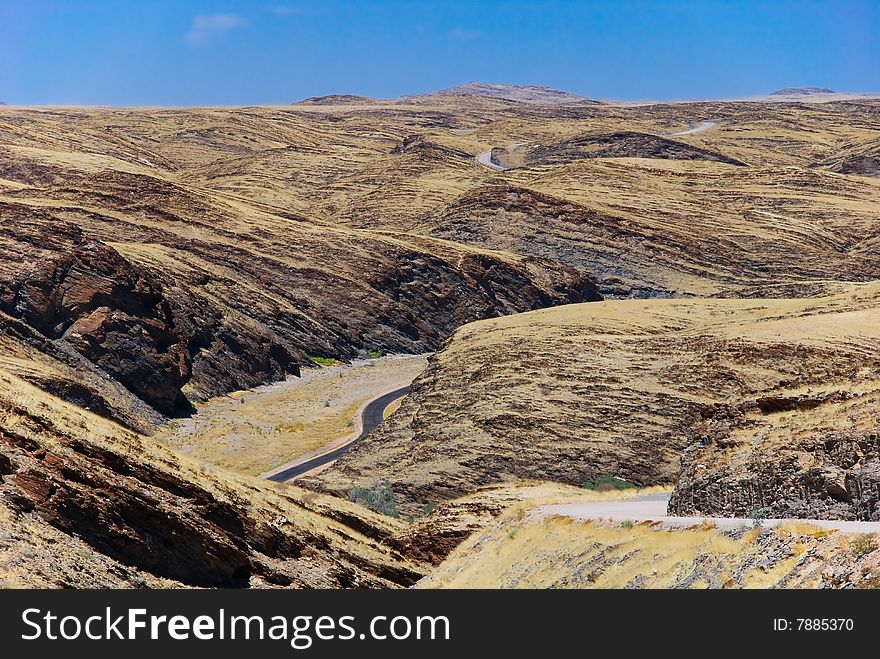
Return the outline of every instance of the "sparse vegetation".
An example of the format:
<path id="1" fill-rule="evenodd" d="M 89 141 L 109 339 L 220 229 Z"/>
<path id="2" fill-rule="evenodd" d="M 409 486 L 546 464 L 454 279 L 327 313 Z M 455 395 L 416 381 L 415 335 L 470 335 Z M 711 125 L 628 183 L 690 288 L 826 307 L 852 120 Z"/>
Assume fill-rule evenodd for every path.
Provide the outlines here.
<path id="1" fill-rule="evenodd" d="M 583 481 L 582 488 L 601 492 L 604 491 L 631 489 L 636 487 L 633 483 L 611 475 L 604 474 L 599 476 L 593 481 Z"/>
<path id="2" fill-rule="evenodd" d="M 367 351 L 370 359 L 379 359 L 382 355 L 380 351 L 375 349 L 371 349 Z"/>
<path id="3" fill-rule="evenodd" d="M 396 518 L 400 516 L 397 505 L 397 497 L 390 482 L 386 479 L 381 481 L 375 481 L 368 487 L 354 487 L 349 490 L 348 495 L 349 500 L 364 506 L 381 514 Z"/>
<path id="4" fill-rule="evenodd" d="M 631 520 L 626 520 L 621 524 L 622 528 L 627 529 L 632 529 L 634 526 L 634 522 Z"/>
<path id="5" fill-rule="evenodd" d="M 763 528 L 766 516 L 762 509 L 755 507 L 750 511 L 750 517 L 752 520 L 752 529 L 759 529 Z"/>
<path id="6" fill-rule="evenodd" d="M 860 558 L 877 550 L 878 548 L 878 544 L 876 534 L 872 533 L 858 534 L 852 541 L 851 546 L 852 553 L 856 558 Z"/>
<path id="7" fill-rule="evenodd" d="M 313 356 L 309 356 L 309 358 L 312 362 L 321 366 L 327 367 L 334 366 L 340 363 L 337 359 L 331 357 Z"/>

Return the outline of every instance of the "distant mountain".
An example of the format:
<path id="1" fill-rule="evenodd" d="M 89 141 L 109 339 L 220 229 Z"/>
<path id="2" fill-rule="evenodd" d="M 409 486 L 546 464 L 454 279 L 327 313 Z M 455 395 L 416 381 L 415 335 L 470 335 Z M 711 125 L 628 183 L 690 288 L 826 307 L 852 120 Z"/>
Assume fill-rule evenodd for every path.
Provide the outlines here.
<path id="1" fill-rule="evenodd" d="M 336 105 L 357 104 L 368 103 L 376 100 L 368 97 L 346 94 L 334 94 L 307 98 L 296 103 L 298 105 Z"/>
<path id="2" fill-rule="evenodd" d="M 831 94 L 838 93 L 833 90 L 827 88 L 813 87 L 792 87 L 790 88 L 785 88 L 771 93 L 770 96 L 805 96 L 825 94 Z"/>
<path id="3" fill-rule="evenodd" d="M 580 102 L 588 100 L 584 97 L 544 86 L 532 85 L 517 85 L 471 82 L 441 90 L 428 95 L 455 95 L 478 96 L 538 104 L 556 104 Z"/>
<path id="4" fill-rule="evenodd" d="M 6 105 L 6 103 L 2 101 L 0 101 L 0 105 Z"/>

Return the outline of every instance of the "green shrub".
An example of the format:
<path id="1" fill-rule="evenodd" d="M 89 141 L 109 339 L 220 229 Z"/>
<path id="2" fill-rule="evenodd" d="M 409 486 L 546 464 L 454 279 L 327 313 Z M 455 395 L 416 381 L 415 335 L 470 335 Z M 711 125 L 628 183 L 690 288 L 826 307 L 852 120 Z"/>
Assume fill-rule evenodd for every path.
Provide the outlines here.
<path id="1" fill-rule="evenodd" d="M 348 495 L 349 500 L 350 500 L 382 514 L 397 518 L 399 515 L 397 504 L 397 498 L 390 482 L 387 479 L 382 481 L 374 481 L 369 488 L 359 487 L 354 487 L 349 490 Z"/>
<path id="2" fill-rule="evenodd" d="M 309 356 L 309 358 L 312 362 L 321 366 L 333 366 L 339 363 L 337 359 L 329 357 L 313 356 Z"/>
<path id="3" fill-rule="evenodd" d="M 599 491 L 620 490 L 635 488 L 634 484 L 620 478 L 605 474 L 601 474 L 593 481 L 583 481 L 581 488 Z"/>
<path id="4" fill-rule="evenodd" d="M 878 545 L 876 535 L 872 533 L 866 533 L 856 536 L 853 540 L 851 546 L 852 552 L 856 558 L 859 558 L 873 552 L 878 549 Z"/>
<path id="5" fill-rule="evenodd" d="M 631 520 L 626 520 L 622 523 L 622 527 L 625 529 L 632 529 L 634 526 L 634 522 Z"/>
<path id="6" fill-rule="evenodd" d="M 382 356 L 380 351 L 374 349 L 370 349 L 369 351 L 368 349 L 368 354 L 371 359 L 377 359 L 381 357 Z"/>
<path id="7" fill-rule="evenodd" d="M 763 528 L 766 516 L 762 509 L 755 507 L 750 511 L 750 516 L 752 520 L 752 527 L 757 529 L 758 528 Z"/>

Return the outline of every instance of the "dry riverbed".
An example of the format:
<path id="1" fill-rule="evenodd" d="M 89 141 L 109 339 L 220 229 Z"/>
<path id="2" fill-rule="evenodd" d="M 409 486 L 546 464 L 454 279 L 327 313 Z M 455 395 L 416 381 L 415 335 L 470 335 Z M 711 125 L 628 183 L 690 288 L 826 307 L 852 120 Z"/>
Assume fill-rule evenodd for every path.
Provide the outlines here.
<path id="1" fill-rule="evenodd" d="M 356 412 L 365 402 L 393 389 L 407 385 L 424 369 L 427 361 L 427 355 L 390 355 L 384 357 L 304 370 L 301 378 L 292 377 L 284 381 L 211 399 L 197 406 L 198 412 L 191 418 L 171 421 L 159 431 L 158 438 L 181 453 L 240 472 L 256 475 L 318 449 L 354 431 L 357 426 Z"/>

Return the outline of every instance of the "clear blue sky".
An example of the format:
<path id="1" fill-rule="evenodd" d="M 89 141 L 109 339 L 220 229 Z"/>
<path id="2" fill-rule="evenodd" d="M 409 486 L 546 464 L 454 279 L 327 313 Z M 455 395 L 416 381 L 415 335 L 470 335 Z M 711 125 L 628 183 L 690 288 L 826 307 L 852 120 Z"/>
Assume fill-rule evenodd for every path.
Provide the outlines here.
<path id="1" fill-rule="evenodd" d="M 317 94 L 348 93 L 382 97 L 424 92 L 468 81 L 544 84 L 595 98 L 640 99 L 730 98 L 762 94 L 787 86 L 821 86 L 843 91 L 880 92 L 880 0 L 792 1 L 607 0 L 507 2 L 496 1 L 238 0 L 0 0 L 0 99 L 12 104 L 194 105 L 287 103 Z"/>

